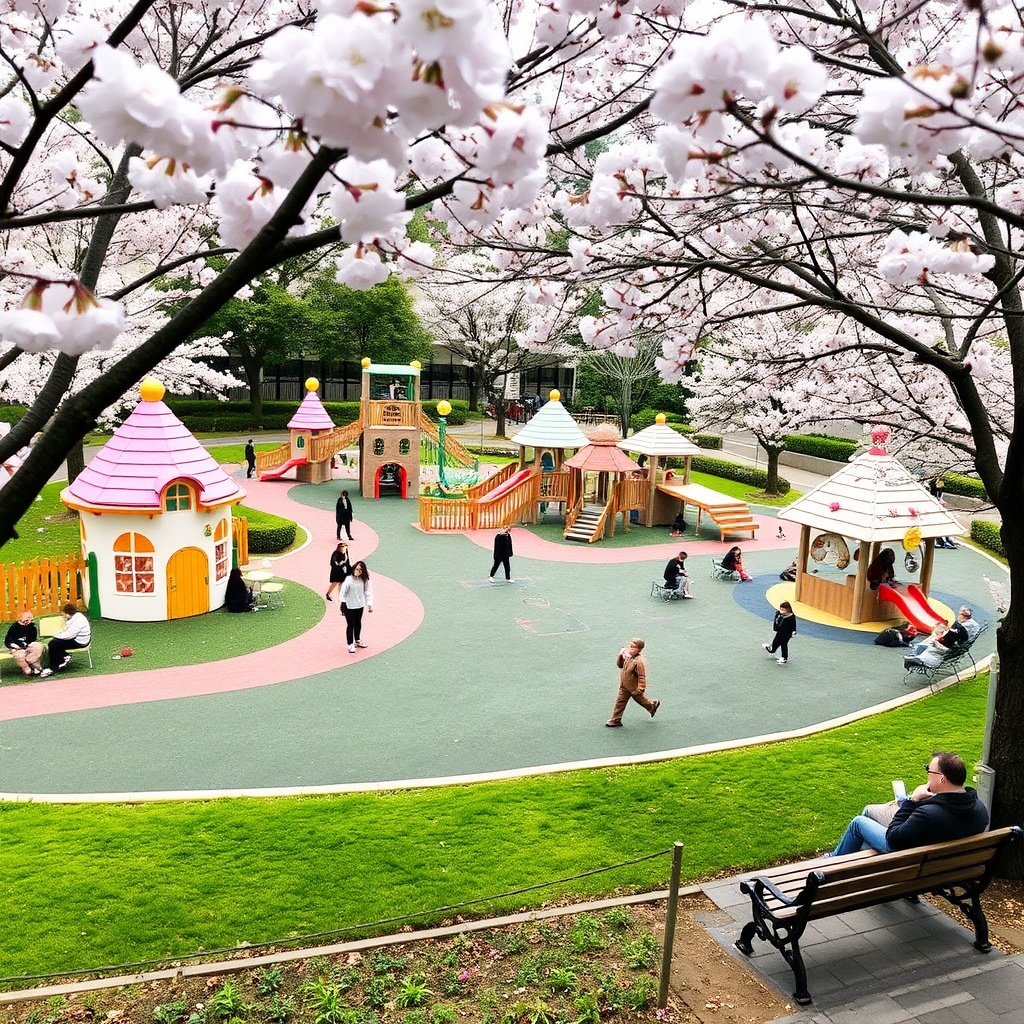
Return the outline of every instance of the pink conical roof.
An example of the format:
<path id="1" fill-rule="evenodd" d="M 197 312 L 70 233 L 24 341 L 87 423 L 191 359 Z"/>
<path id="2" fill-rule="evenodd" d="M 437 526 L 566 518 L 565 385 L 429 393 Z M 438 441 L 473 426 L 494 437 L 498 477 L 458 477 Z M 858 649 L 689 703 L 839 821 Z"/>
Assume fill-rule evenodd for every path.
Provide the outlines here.
<path id="1" fill-rule="evenodd" d="M 324 408 L 315 390 L 308 388 L 307 393 L 295 414 L 288 424 L 289 429 L 328 430 L 333 430 L 335 425 Z"/>
<path id="2" fill-rule="evenodd" d="M 161 386 L 147 392 L 148 380 L 143 386 L 143 393 L 151 396 L 144 398 L 74 482 L 62 492 L 62 500 L 69 506 L 89 509 L 162 510 L 161 493 L 171 481 L 183 479 L 196 487 L 201 505 L 216 506 L 242 499 L 246 493 L 220 466 L 165 404 L 153 394 L 164 394 Z"/>

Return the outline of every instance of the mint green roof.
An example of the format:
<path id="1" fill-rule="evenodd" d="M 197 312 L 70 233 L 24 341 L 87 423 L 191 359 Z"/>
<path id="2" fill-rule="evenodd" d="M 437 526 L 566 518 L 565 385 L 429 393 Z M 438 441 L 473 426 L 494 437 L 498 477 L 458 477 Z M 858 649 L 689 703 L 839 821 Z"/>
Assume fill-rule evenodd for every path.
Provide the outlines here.
<path id="1" fill-rule="evenodd" d="M 408 365 L 372 364 L 363 371 L 373 375 L 384 375 L 393 377 L 398 376 L 407 376 L 420 377 L 421 370 Z"/>

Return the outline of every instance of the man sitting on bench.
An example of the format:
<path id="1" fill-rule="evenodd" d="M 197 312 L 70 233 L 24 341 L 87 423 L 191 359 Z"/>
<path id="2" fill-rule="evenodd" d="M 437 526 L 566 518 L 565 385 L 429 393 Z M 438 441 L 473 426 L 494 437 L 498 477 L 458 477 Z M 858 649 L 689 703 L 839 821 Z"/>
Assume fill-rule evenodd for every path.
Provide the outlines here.
<path id="1" fill-rule="evenodd" d="M 928 782 L 920 785 L 908 796 L 900 799 L 890 822 L 886 825 L 868 815 L 868 808 L 850 822 L 832 856 L 840 856 L 868 848 L 884 853 L 963 838 L 986 831 L 989 821 L 989 812 L 973 788 L 965 787 L 966 769 L 963 760 L 952 752 L 935 752 L 926 768 Z"/>
<path id="2" fill-rule="evenodd" d="M 685 551 L 680 551 L 678 555 L 667 562 L 663 575 L 666 589 L 675 591 L 681 589 L 681 597 L 686 598 L 692 598 L 688 574 L 685 568 L 685 561 L 688 556 Z"/>

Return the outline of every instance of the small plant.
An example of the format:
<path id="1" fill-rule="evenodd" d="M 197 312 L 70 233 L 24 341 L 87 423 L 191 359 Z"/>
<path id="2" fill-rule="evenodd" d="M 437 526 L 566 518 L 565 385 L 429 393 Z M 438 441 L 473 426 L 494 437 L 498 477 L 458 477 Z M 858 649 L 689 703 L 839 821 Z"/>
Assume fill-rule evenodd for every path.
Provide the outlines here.
<path id="1" fill-rule="evenodd" d="M 638 1012 L 647 1009 L 654 993 L 655 986 L 654 979 L 648 975 L 642 975 L 636 979 L 632 986 L 622 992 L 622 1003 L 627 1009 Z"/>
<path id="2" fill-rule="evenodd" d="M 543 963 L 538 957 L 524 957 L 520 964 L 515 977 L 515 984 L 520 987 L 527 987 L 539 985 L 543 976 Z"/>
<path id="3" fill-rule="evenodd" d="M 264 968 L 259 974 L 256 983 L 256 993 L 260 996 L 267 996 L 272 994 L 278 992 L 281 987 L 283 976 L 282 968 L 278 966 L 273 968 Z"/>
<path id="4" fill-rule="evenodd" d="M 569 967 L 554 967 L 549 972 L 547 978 L 547 983 L 554 992 L 567 992 L 575 990 L 579 981 L 577 973 Z"/>
<path id="5" fill-rule="evenodd" d="M 660 944 L 653 935 L 646 933 L 640 935 L 634 939 L 624 942 L 622 946 L 622 951 L 626 962 L 629 967 L 637 970 L 650 968 L 655 965 L 661 948 Z"/>
<path id="6" fill-rule="evenodd" d="M 610 908 L 605 914 L 604 919 L 605 923 L 614 928 L 623 929 L 627 928 L 631 921 L 631 915 L 629 909 L 622 906 Z"/>
<path id="7" fill-rule="evenodd" d="M 593 993 L 587 992 L 577 997 L 573 1003 L 574 1010 L 577 1015 L 572 1024 L 600 1024 L 601 1018 L 598 997 Z"/>
<path id="8" fill-rule="evenodd" d="M 197 1010 L 192 1012 L 186 1020 L 186 1024 L 206 1024 L 206 1014 L 205 1010 Z"/>
<path id="9" fill-rule="evenodd" d="M 367 1004 L 376 1009 L 381 1009 L 386 1006 L 388 999 L 388 990 L 394 982 L 394 976 L 390 974 L 374 976 L 367 982 L 364 992 L 364 997 Z"/>
<path id="10" fill-rule="evenodd" d="M 525 1015 L 526 1024 L 553 1024 L 555 1017 L 551 1007 L 542 998 L 538 997 L 527 1009 Z"/>
<path id="11" fill-rule="evenodd" d="M 577 953 L 585 953 L 602 948 L 604 944 L 600 932 L 600 924 L 597 919 L 589 915 L 581 915 L 574 924 L 568 936 L 570 945 Z"/>
<path id="12" fill-rule="evenodd" d="M 518 932 L 509 937 L 505 945 L 505 952 L 510 955 L 517 955 L 522 953 L 529 948 L 529 943 L 526 937 L 521 933 Z"/>
<path id="13" fill-rule="evenodd" d="M 313 1011 L 315 1024 L 340 1024 L 342 1013 L 345 1008 L 342 1004 L 340 990 L 336 985 L 319 977 L 305 986 L 305 991 L 307 1006 Z"/>
<path id="14" fill-rule="evenodd" d="M 61 995 L 56 995 L 50 997 L 47 1001 L 47 1007 L 52 1014 L 60 1014 L 67 1006 L 67 998 Z"/>
<path id="15" fill-rule="evenodd" d="M 185 1019 L 188 1011 L 187 1001 L 183 998 L 156 1007 L 153 1013 L 153 1019 L 159 1024 L 178 1024 Z"/>
<path id="16" fill-rule="evenodd" d="M 395 1002 L 398 1007 L 403 1008 L 422 1006 L 433 993 L 428 987 L 424 975 L 416 974 L 402 978 Z"/>
<path id="17" fill-rule="evenodd" d="M 404 1017 L 403 1024 L 428 1024 L 428 1019 L 426 1014 L 423 1010 L 415 1009 L 408 1012 Z"/>
<path id="18" fill-rule="evenodd" d="M 359 971 L 353 967 L 348 967 L 336 978 L 336 984 L 341 991 L 347 991 L 355 987 L 360 983 L 361 979 Z"/>
<path id="19" fill-rule="evenodd" d="M 607 1010 L 613 1012 L 623 1008 L 622 991 L 614 974 L 604 974 L 600 983 L 598 995 L 599 1002 Z"/>
<path id="20" fill-rule="evenodd" d="M 284 1024 L 294 1016 L 296 1008 L 294 996 L 282 996 L 276 991 L 272 998 L 263 1009 L 263 1014 L 271 1024 Z"/>
<path id="21" fill-rule="evenodd" d="M 210 1012 L 216 1017 L 223 1020 L 238 1016 L 244 1009 L 244 998 L 241 990 L 230 981 L 225 981 L 219 990 L 214 994 L 209 1003 Z"/>
<path id="22" fill-rule="evenodd" d="M 458 1017 L 456 1009 L 452 1006 L 448 1004 L 438 1004 L 431 1009 L 429 1018 L 430 1024 L 456 1024 Z"/>
<path id="23" fill-rule="evenodd" d="M 370 965 L 375 974 L 382 974 L 403 969 L 406 965 L 408 957 L 401 955 L 393 955 L 385 951 L 378 951 L 373 954 L 370 959 Z"/>

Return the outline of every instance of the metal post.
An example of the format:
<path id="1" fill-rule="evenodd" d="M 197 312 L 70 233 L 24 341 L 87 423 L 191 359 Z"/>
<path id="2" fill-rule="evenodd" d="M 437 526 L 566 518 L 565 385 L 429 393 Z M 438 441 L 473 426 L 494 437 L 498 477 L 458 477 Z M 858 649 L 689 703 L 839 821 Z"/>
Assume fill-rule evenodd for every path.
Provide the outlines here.
<path id="1" fill-rule="evenodd" d="M 676 924 L 683 844 L 676 841 L 673 845 L 673 856 L 664 934 L 662 960 L 657 1007 L 663 1010 L 667 1005 L 675 926 Z"/>
<path id="2" fill-rule="evenodd" d="M 991 811 L 996 779 L 994 770 L 987 764 L 990 754 L 992 728 L 995 715 L 995 707 L 999 670 L 999 659 L 997 654 L 992 657 L 990 665 L 990 683 L 988 691 L 981 762 L 977 767 L 977 792 L 982 801 Z"/>

